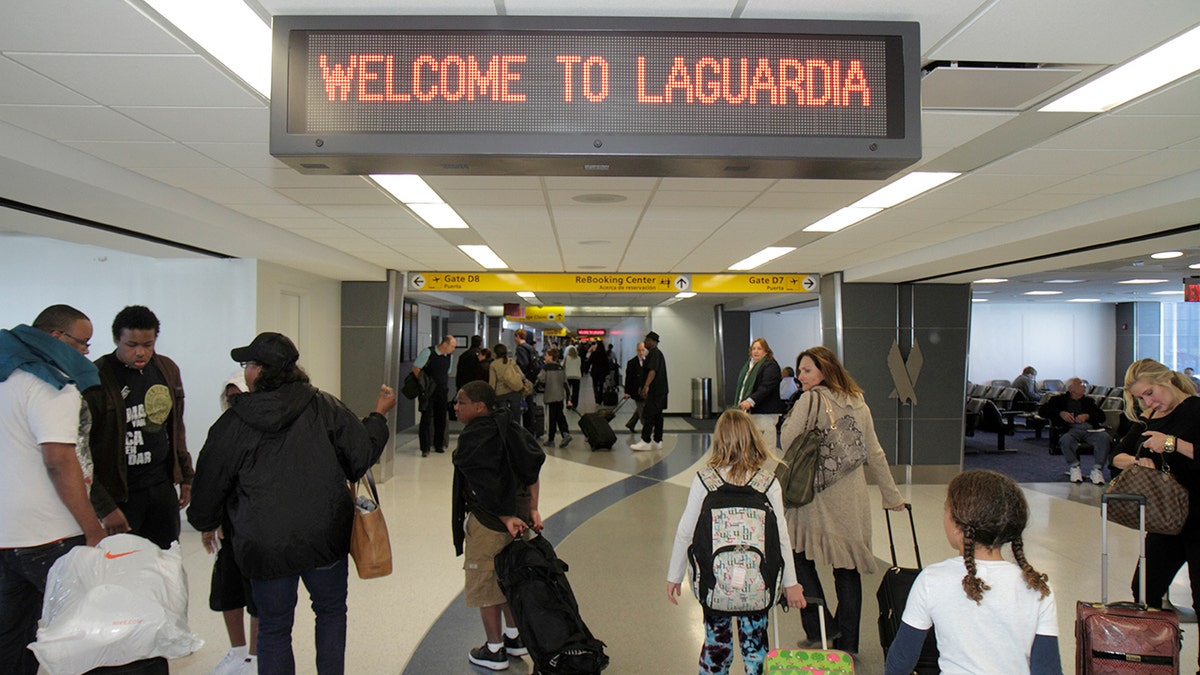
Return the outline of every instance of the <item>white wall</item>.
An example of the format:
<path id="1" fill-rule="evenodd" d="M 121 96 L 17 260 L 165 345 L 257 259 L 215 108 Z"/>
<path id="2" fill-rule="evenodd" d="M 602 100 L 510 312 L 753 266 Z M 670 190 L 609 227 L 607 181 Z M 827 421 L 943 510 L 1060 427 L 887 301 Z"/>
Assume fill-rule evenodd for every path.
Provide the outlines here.
<path id="1" fill-rule="evenodd" d="M 810 306 L 781 312 L 770 311 L 754 312 L 750 318 L 750 326 L 751 340 L 760 337 L 766 339 L 771 348 L 780 367 L 794 367 L 796 356 L 804 350 L 822 344 L 819 304 L 812 302 Z"/>
<path id="2" fill-rule="evenodd" d="M 258 332 L 271 331 L 283 333 L 293 339 L 301 354 L 300 364 L 309 375 L 315 386 L 336 396 L 341 396 L 341 285 L 338 281 L 265 262 L 257 262 L 256 306 L 255 323 L 240 333 L 229 333 L 237 345 L 248 344 Z M 382 383 L 368 383 L 373 392 Z"/>
<path id="3" fill-rule="evenodd" d="M 0 239 L 3 248 L 0 281 L 4 301 L 0 306 L 0 328 L 31 323 L 40 311 L 51 304 L 68 304 L 87 314 L 95 325 L 90 359 L 112 351 L 111 322 L 117 311 L 130 304 L 144 304 L 153 310 L 162 324 L 156 350 L 179 363 L 186 392 L 185 413 L 189 447 L 195 456 L 219 410 L 218 396 L 226 379 L 239 369 L 229 356 L 230 348 L 247 343 L 255 334 L 255 261 L 200 259 L 156 259 L 89 246 L 35 237 L 5 236 Z"/>
<path id="4" fill-rule="evenodd" d="M 625 364 L 636 355 L 637 344 L 642 341 L 645 335 L 649 331 L 647 318 L 643 316 L 633 316 L 625 318 L 609 329 L 609 333 L 604 340 L 613 344 L 615 353 L 622 369 L 622 380 L 624 376 Z"/>
<path id="5" fill-rule="evenodd" d="M 1038 379 L 1066 379 L 1077 376 L 1093 384 L 1116 385 L 1115 362 L 1115 305 L 1101 303 L 1009 304 L 973 303 L 972 308 L 968 380 L 979 383 L 997 379 L 1014 379 L 1027 364 L 1038 370 Z"/>
<path id="6" fill-rule="evenodd" d="M 656 307 L 652 309 L 649 329 L 659 333 L 661 340 L 659 347 L 666 359 L 669 387 L 669 396 L 667 412 L 684 413 L 691 411 L 691 379 L 697 377 L 713 378 L 715 405 L 716 390 L 716 350 L 713 306 L 704 304 L 684 301 L 665 307 Z"/>

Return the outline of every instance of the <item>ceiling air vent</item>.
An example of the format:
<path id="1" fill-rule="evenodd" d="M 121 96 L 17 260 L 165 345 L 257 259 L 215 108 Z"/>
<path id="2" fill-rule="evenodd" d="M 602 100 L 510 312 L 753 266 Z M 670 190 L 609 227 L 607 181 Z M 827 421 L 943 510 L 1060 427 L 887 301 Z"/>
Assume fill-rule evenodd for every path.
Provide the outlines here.
<path id="1" fill-rule="evenodd" d="M 1022 111 L 1064 89 L 1086 73 L 1094 72 L 1095 68 L 1085 66 L 953 61 L 934 61 L 923 67 L 924 75 L 921 84 L 923 109 Z"/>

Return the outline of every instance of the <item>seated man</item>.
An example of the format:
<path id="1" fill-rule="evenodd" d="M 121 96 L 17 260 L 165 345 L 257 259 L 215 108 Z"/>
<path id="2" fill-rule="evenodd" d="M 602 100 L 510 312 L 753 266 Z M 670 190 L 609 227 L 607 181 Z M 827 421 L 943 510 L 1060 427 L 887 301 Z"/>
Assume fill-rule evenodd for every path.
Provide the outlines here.
<path id="1" fill-rule="evenodd" d="M 1018 377 L 1013 380 L 1012 385 L 1024 398 L 1024 404 L 1021 409 L 1031 410 L 1035 407 L 1039 399 L 1039 395 L 1036 390 L 1036 386 L 1037 370 L 1032 366 L 1026 366 Z"/>
<path id="2" fill-rule="evenodd" d="M 1085 441 L 1093 447 L 1094 458 L 1090 481 L 1098 485 L 1104 485 L 1103 467 L 1108 464 L 1111 440 L 1106 430 L 1101 428 L 1105 418 L 1104 414 L 1092 399 L 1085 395 L 1085 387 L 1077 376 L 1066 381 L 1067 392 L 1052 397 L 1038 409 L 1039 415 L 1050 421 L 1052 429 L 1060 434 L 1059 445 L 1069 466 L 1070 480 L 1075 483 L 1082 483 L 1082 477 L 1078 449 L 1080 442 Z"/>

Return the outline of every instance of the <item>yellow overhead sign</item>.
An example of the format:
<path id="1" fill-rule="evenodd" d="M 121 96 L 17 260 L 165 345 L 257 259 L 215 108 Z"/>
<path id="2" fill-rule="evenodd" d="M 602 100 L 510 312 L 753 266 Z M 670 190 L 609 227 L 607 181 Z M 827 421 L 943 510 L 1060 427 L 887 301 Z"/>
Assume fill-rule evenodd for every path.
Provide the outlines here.
<path id="1" fill-rule="evenodd" d="M 543 331 L 543 335 L 547 337 L 565 337 L 569 334 L 566 328 L 559 328 L 557 329 L 547 329 Z"/>
<path id="2" fill-rule="evenodd" d="M 516 306 L 517 312 L 508 312 L 509 307 L 506 305 L 505 317 L 513 319 L 521 319 L 529 321 L 562 321 L 565 317 L 565 308 L 562 306 Z"/>
<path id="3" fill-rule="evenodd" d="M 700 274 L 538 273 L 414 272 L 408 274 L 408 290 L 413 291 L 507 292 L 531 291 L 537 293 L 670 293 L 686 292 L 709 293 L 804 293 L 817 291 L 818 275 L 802 274 Z"/>

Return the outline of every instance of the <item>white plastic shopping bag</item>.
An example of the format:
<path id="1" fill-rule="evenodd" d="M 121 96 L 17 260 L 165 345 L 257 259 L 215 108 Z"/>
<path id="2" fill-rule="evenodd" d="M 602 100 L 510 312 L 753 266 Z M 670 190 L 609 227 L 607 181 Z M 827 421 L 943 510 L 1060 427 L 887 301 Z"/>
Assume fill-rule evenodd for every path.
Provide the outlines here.
<path id="1" fill-rule="evenodd" d="M 37 632 L 37 641 L 29 646 L 45 669 L 52 675 L 76 675 L 101 666 L 121 665 L 152 657 L 179 658 L 199 649 L 203 642 L 187 628 L 188 589 L 178 541 L 165 551 L 146 539 L 131 534 L 119 534 L 104 538 L 97 547 L 77 546 L 56 561 L 49 572 L 43 608 L 42 625 Z"/>

